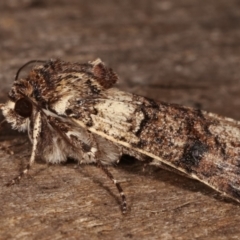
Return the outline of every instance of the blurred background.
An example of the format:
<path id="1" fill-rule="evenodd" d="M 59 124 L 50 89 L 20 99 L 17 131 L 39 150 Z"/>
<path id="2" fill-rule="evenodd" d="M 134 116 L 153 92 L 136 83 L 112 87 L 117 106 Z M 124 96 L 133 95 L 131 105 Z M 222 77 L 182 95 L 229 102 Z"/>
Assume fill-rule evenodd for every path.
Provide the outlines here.
<path id="1" fill-rule="evenodd" d="M 85 62 L 100 58 L 118 74 L 120 78 L 118 85 L 120 89 L 156 99 L 200 108 L 240 120 L 240 66 L 240 1 L 236 0 L 100 0 L 9 0 L 0 2 L 0 100 L 5 101 L 16 72 L 19 67 L 29 60 L 57 58 L 73 62 Z M 94 207 L 102 203 L 100 199 L 85 213 L 77 208 L 72 208 L 65 219 L 62 210 L 68 209 L 64 202 L 56 217 L 63 220 L 48 220 L 50 215 L 44 214 L 39 217 L 38 210 L 27 217 L 26 223 L 33 228 L 32 220 L 39 227 L 36 231 L 39 237 L 49 231 L 50 236 L 60 239 L 64 236 L 58 232 L 67 233 L 70 227 L 77 237 L 79 232 L 71 228 L 83 226 L 82 236 L 93 236 L 97 239 L 109 236 L 115 239 L 128 238 L 183 239 L 204 239 L 210 236 L 216 239 L 229 239 L 238 238 L 239 206 L 214 199 L 214 192 L 195 182 L 163 171 L 161 177 L 155 174 L 148 178 L 121 171 L 113 170 L 119 178 L 132 178 L 131 182 L 124 185 L 132 210 L 128 217 L 122 218 L 117 200 L 118 196 L 110 185 L 115 198 L 98 185 L 93 183 L 90 177 L 85 179 L 87 186 L 83 193 L 98 191 L 112 202 L 111 207 L 100 211 L 106 211 L 101 215 Z M 27 188 L 24 196 L 21 186 L 12 191 L 3 189 L 3 196 L 15 195 L 10 199 L 2 200 L 5 204 L 11 202 L 18 207 L 9 207 L 4 213 L 4 239 L 16 237 L 15 232 L 20 234 L 17 238 L 33 236 L 25 224 L 23 228 L 25 206 L 19 214 L 20 223 L 8 214 L 10 210 L 14 214 L 31 191 Z M 47 188 L 53 190 L 55 185 L 60 186 L 55 177 L 55 170 L 59 172 L 59 179 L 63 179 L 60 173 L 66 171 L 64 176 L 68 179 L 72 173 L 72 169 L 61 170 L 56 167 L 51 173 L 53 177 L 48 181 L 56 184 Z M 3 157 L 1 170 L 4 182 L 13 167 L 17 173 L 16 162 L 9 166 Z M 40 204 L 34 205 L 34 201 L 30 196 L 27 201 L 30 209 L 38 209 Z M 41 173 L 42 181 L 44 186 L 48 184 L 47 177 L 49 173 Z M 80 200 L 83 194 L 72 189 L 75 199 Z M 69 190 L 69 185 L 64 185 L 59 189 L 59 193 Z M 66 218 L 75 223 L 67 225 L 65 230 Z M 38 219 L 44 219 L 45 223 L 43 228 Z M 49 196 L 49 192 L 42 186 L 41 190 Z M 83 219 L 79 222 L 73 221 L 72 215 L 76 219 Z M 39 194 L 39 188 L 38 182 L 35 191 Z M 73 196 L 67 201 L 72 204 Z M 166 199 L 160 201 L 162 194 Z M 88 167 L 95 174 L 100 174 Z M 87 199 L 82 199 L 79 206 Z M 136 205 L 145 203 L 144 207 Z M 74 183 L 72 178 L 69 183 Z M 148 211 L 143 210 L 147 206 Z M 27 233 L 21 235 L 22 231 Z"/>

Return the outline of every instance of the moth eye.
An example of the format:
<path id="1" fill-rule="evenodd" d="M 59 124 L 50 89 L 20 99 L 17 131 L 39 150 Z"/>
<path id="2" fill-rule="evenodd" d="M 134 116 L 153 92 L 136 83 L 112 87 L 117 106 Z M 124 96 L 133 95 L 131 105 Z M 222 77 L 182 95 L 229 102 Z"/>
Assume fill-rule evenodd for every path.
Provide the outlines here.
<path id="1" fill-rule="evenodd" d="M 16 113 L 25 118 L 30 117 L 32 113 L 32 106 L 31 102 L 27 99 L 26 98 L 22 98 L 18 100 L 17 101 L 15 104 L 15 108 L 13 109 L 17 112 Z"/>

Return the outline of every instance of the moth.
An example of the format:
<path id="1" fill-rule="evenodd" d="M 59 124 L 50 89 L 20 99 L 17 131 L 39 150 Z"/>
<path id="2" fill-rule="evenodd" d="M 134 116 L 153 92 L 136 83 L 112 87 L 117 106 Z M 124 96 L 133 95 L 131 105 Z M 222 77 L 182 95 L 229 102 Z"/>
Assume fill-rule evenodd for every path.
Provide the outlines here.
<path id="1" fill-rule="evenodd" d="M 106 166 L 116 164 L 124 153 L 146 163 L 159 166 L 167 166 L 202 182 L 216 190 L 240 202 L 240 122 L 203 111 L 178 105 L 161 102 L 158 103 L 150 99 L 121 91 L 113 86 L 118 81 L 118 76 L 99 59 L 86 63 L 71 63 L 60 60 L 38 61 L 38 65 L 33 68 L 25 78 L 19 78 L 18 76 L 23 67 L 35 61 L 29 62 L 21 67 L 18 72 L 8 95 L 10 100 L 0 106 L 6 121 L 11 124 L 12 128 L 21 131 L 26 131 L 32 144 L 32 149 L 29 162 L 25 169 L 8 184 L 16 184 L 31 168 L 37 155 L 48 163 L 59 163 L 64 162 L 71 157 L 81 164 L 94 163 L 103 170 L 116 186 L 120 194 L 122 203 L 122 212 L 125 213 L 127 208 L 126 198 L 119 183 L 108 170 Z"/>

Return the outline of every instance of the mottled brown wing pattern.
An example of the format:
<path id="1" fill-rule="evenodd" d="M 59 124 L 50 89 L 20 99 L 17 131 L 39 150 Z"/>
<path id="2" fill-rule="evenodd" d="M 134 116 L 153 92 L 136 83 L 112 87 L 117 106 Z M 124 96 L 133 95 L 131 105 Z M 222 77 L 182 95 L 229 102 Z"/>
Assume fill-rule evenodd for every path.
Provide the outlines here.
<path id="1" fill-rule="evenodd" d="M 91 131 L 116 143 L 146 155 L 152 158 L 152 164 L 158 165 L 162 162 L 183 172 L 190 176 L 203 182 L 216 190 L 229 196 L 239 201 L 240 197 L 240 139 L 240 133 L 239 122 L 226 118 L 220 117 L 214 114 L 173 104 L 157 103 L 148 99 L 134 95 L 128 95 L 116 89 L 111 89 L 106 92 L 106 98 L 109 97 L 104 102 L 100 101 L 93 106 L 98 114 L 91 114 L 92 121 Z"/>
<path id="2" fill-rule="evenodd" d="M 239 201 L 240 197 L 240 181 L 239 174 L 240 160 L 239 156 L 240 146 L 240 135 L 239 122 L 202 111 L 168 103 L 157 103 L 152 100 L 121 91 L 113 87 L 118 79 L 117 75 L 99 59 L 83 64 L 66 62 L 59 60 L 51 60 L 42 65 L 36 65 L 26 78 L 16 78 L 9 93 L 9 102 L 0 105 L 6 120 L 15 129 L 22 131 L 27 131 L 33 146 L 29 163 L 24 171 L 10 183 L 13 184 L 28 172 L 38 153 L 46 162 L 55 163 L 64 162 L 69 157 L 76 159 L 80 163 L 96 163 L 116 185 L 121 196 L 123 213 L 126 211 L 126 199 L 121 187 L 105 166 L 118 162 L 121 154 L 128 154 L 137 158 L 141 161 L 146 161 L 155 165 L 165 164 L 186 174 Z"/>

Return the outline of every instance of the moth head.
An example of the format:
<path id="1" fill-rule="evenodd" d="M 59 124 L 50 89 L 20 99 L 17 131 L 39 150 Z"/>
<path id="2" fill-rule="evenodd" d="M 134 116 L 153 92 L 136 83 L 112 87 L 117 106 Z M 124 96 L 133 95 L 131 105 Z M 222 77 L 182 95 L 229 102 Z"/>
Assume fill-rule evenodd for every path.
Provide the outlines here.
<path id="1" fill-rule="evenodd" d="M 32 115 L 33 110 L 33 106 L 31 102 L 25 97 L 22 97 L 15 102 L 11 100 L 4 104 L 0 105 L 2 112 L 7 122 L 9 122 L 12 126 L 13 129 L 16 129 L 20 131 L 25 131 L 27 128 L 29 121 L 29 120 Z"/>
<path id="2" fill-rule="evenodd" d="M 22 79 L 18 80 L 18 76 L 22 68 L 26 66 L 26 64 L 24 64 L 18 71 L 13 85 L 9 93 L 9 96 L 10 100 L 5 103 L 0 105 L 0 108 L 7 122 L 8 122 L 12 125 L 13 129 L 18 129 L 16 130 L 22 131 L 26 130 L 28 125 L 29 120 L 32 115 L 33 111 L 33 104 L 30 98 L 31 97 L 26 96 L 31 94 L 33 90 L 31 85 L 24 79 Z"/>

